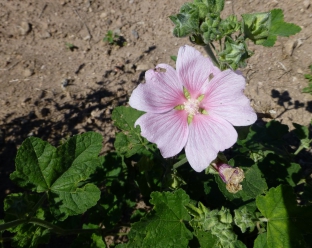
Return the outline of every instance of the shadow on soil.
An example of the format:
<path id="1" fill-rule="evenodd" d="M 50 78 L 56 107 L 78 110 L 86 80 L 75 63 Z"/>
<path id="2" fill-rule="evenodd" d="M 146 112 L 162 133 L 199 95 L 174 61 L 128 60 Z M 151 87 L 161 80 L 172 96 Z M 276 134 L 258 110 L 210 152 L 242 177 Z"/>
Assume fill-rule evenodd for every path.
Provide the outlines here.
<path id="1" fill-rule="evenodd" d="M 278 101 L 277 102 L 280 106 L 284 107 L 284 111 L 277 116 L 276 118 L 280 117 L 286 112 L 293 109 L 305 108 L 305 110 L 312 113 L 312 101 L 309 101 L 305 107 L 305 105 L 304 103 L 297 100 L 293 102 L 288 91 L 280 92 L 277 90 L 273 89 L 271 92 L 272 99 L 273 98 L 277 98 Z"/>

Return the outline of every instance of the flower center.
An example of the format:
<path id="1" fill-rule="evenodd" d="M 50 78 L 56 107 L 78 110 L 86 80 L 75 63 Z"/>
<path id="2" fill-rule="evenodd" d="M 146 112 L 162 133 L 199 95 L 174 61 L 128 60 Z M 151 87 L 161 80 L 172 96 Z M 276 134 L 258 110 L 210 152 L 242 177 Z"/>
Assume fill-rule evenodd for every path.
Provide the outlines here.
<path id="1" fill-rule="evenodd" d="M 199 113 L 199 107 L 200 101 L 196 99 L 189 99 L 182 105 L 184 105 L 184 109 L 188 114 L 189 116 L 193 116 Z"/>

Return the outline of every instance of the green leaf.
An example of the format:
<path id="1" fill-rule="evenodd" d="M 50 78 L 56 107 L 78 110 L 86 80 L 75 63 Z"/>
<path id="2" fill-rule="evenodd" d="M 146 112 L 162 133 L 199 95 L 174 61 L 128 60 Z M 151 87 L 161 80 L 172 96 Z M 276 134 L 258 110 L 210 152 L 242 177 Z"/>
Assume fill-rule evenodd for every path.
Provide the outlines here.
<path id="1" fill-rule="evenodd" d="M 200 247 L 205 248 L 203 247 L 216 248 L 218 247 L 218 238 L 214 235 L 209 232 L 204 231 L 202 230 L 196 229 L 195 234 L 195 235 L 197 238 L 200 245 Z"/>
<path id="2" fill-rule="evenodd" d="M 116 247 L 146 247 L 161 248 L 166 247 L 170 248 L 174 247 L 178 248 L 187 247 L 189 240 L 191 240 L 193 235 L 187 228 L 183 222 L 190 221 L 190 217 L 185 207 L 189 202 L 189 196 L 182 190 L 180 189 L 172 193 L 166 192 L 161 193 L 157 192 L 152 192 L 150 202 L 154 205 L 154 209 L 146 217 L 142 218 L 140 222 L 133 224 L 131 230 L 128 235 L 129 241 L 126 245 L 118 246 Z"/>
<path id="3" fill-rule="evenodd" d="M 89 178 L 90 174 L 94 172 L 97 167 L 102 165 L 98 155 L 102 147 L 102 135 L 92 132 L 88 132 L 83 134 L 75 136 L 69 139 L 60 147 L 56 148 L 36 137 L 29 137 L 24 141 L 18 151 L 16 158 L 16 171 L 11 174 L 10 178 L 20 186 L 27 187 L 36 192 L 47 192 L 55 197 L 49 197 L 51 211 L 57 215 L 61 214 L 65 216 L 80 214 L 96 204 L 100 197 L 100 190 L 93 184 L 85 184 L 84 181 Z"/>
<path id="4" fill-rule="evenodd" d="M 310 83 L 309 82 L 308 87 L 303 88 L 302 92 L 304 93 L 308 93 L 312 94 L 312 83 Z"/>
<path id="5" fill-rule="evenodd" d="M 295 131 L 296 136 L 300 139 L 301 145 L 302 147 L 306 149 L 310 148 L 310 144 L 312 141 L 312 140 L 309 139 L 309 131 L 308 127 L 300 125 L 301 124 L 293 123 L 293 125 L 295 128 L 294 133 Z"/>
<path id="6" fill-rule="evenodd" d="M 34 209 L 34 207 L 39 200 L 40 196 L 36 194 L 18 193 L 14 193 L 6 196 L 4 203 L 5 219 L 4 217 L 5 222 L 8 222 L 29 217 L 29 214 L 36 215 L 37 209 Z M 38 217 L 43 219 L 42 216 Z M 11 229 L 12 230 L 15 228 Z"/>
<path id="7" fill-rule="evenodd" d="M 283 247 L 285 248 L 298 247 L 305 247 L 305 243 L 302 235 L 306 233 L 312 233 L 312 227 L 310 224 L 312 220 L 312 207 L 299 207 L 296 203 L 296 198 L 291 187 L 282 185 L 275 188 L 271 188 L 269 192 L 264 196 L 258 196 L 256 200 L 257 207 L 266 219 L 267 223 L 267 248 Z"/>
<path id="8" fill-rule="evenodd" d="M 140 134 L 140 126 L 135 127 L 135 123 L 138 118 L 145 113 L 129 107 L 119 106 L 121 107 L 117 107 L 113 110 L 112 117 L 115 126 L 123 131 L 116 135 L 116 139 L 114 145 L 117 151 L 120 155 L 124 155 L 126 157 L 130 157 L 136 154 L 143 154 L 147 155 L 151 153 L 151 151 L 155 150 L 154 145 L 150 143 L 144 138 Z"/>
<path id="9" fill-rule="evenodd" d="M 288 23 L 284 22 L 284 15 L 282 10 L 280 9 L 274 9 L 270 11 L 271 15 L 271 22 L 270 31 L 269 31 L 271 35 L 282 36 L 288 37 L 297 33 L 301 31 L 301 28 L 298 26 L 292 23 Z"/>
<path id="10" fill-rule="evenodd" d="M 261 233 L 263 234 L 259 234 L 255 240 L 254 243 L 254 248 L 268 248 L 267 243 L 267 238 L 266 233 Z"/>
<path id="11" fill-rule="evenodd" d="M 6 223 L 12 221 L 19 219 L 23 219 L 28 218 L 30 214 L 40 219 L 45 219 L 44 212 L 41 208 L 39 209 L 34 209 L 34 207 L 41 197 L 39 195 L 22 193 L 14 193 L 7 196 L 4 201 L 4 205 L 5 217 L 4 219 Z M 12 241 L 12 247 L 23 247 L 28 248 L 37 247 L 38 244 L 48 244 L 50 237 L 50 231 L 43 227 L 32 224 L 21 224 L 14 227 L 9 228 L 8 231 L 15 234 Z"/>
<path id="12" fill-rule="evenodd" d="M 172 55 L 172 56 L 169 57 L 175 62 L 177 61 L 177 56 Z"/>
<path id="13" fill-rule="evenodd" d="M 40 226 L 29 224 L 24 224 L 19 226 L 13 231 L 18 233 L 13 237 L 12 244 L 13 247 L 24 248 L 34 248 L 38 246 L 40 244 L 46 244 L 49 242 L 50 238 L 50 233 L 49 229 L 44 228 Z"/>
<path id="14" fill-rule="evenodd" d="M 174 36 L 179 37 L 184 37 L 188 35 L 193 33 L 197 33 L 197 32 L 199 28 L 199 11 L 198 6 L 192 3 L 186 3 L 180 8 L 180 13 L 174 16 L 169 17 L 172 22 L 176 25 L 173 31 Z"/>

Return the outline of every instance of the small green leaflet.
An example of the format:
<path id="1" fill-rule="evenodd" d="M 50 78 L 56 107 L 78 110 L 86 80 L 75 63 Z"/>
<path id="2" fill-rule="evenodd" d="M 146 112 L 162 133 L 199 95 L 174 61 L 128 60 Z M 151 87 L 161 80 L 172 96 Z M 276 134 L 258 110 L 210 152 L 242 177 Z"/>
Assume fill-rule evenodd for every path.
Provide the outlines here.
<path id="1" fill-rule="evenodd" d="M 271 188 L 265 196 L 258 196 L 256 200 L 257 207 L 266 219 L 267 223 L 266 246 L 260 246 L 260 244 L 265 244 L 264 236 L 262 235 L 255 240 L 256 247 L 265 247 L 272 248 L 281 247 L 285 248 L 300 247 L 305 247 L 305 242 L 302 234 L 312 234 L 312 227 L 311 223 L 312 219 L 312 206 L 303 207 L 297 206 L 296 200 L 296 196 L 294 195 L 292 187 L 281 185 L 275 188 Z"/>
<path id="2" fill-rule="evenodd" d="M 98 155 L 102 147 L 102 135 L 92 132 L 88 132 L 83 134 L 75 136 L 69 139 L 63 144 L 57 148 L 38 138 L 34 137 L 27 138 L 22 144 L 17 153 L 16 160 L 16 170 L 9 177 L 20 186 L 29 188 L 35 192 L 47 192 L 56 196 L 49 199 L 54 199 L 54 202 L 50 202 L 50 210 L 56 215 L 63 215 L 64 218 L 69 215 L 75 215 L 80 214 L 96 204 L 100 197 L 100 191 L 93 183 L 85 184 L 84 181 L 94 172 L 97 167 L 101 165 L 101 161 Z"/>
<path id="3" fill-rule="evenodd" d="M 120 155 L 124 155 L 126 157 L 130 157 L 136 154 L 143 154 L 147 155 L 154 150 L 154 146 L 150 143 L 144 138 L 140 134 L 140 126 L 134 127 L 135 122 L 140 116 L 145 113 L 129 107 L 120 106 L 115 108 L 112 114 L 112 118 L 115 126 L 122 130 L 122 132 L 116 134 L 116 139 L 114 145 L 117 151 Z"/>
<path id="4" fill-rule="evenodd" d="M 179 248 L 188 247 L 188 242 L 192 239 L 193 235 L 183 222 L 190 221 L 191 218 L 185 207 L 190 202 L 189 196 L 182 190 L 180 189 L 172 193 L 168 192 L 152 192 L 150 202 L 155 205 L 153 211 L 148 214 L 138 222 L 132 225 L 131 230 L 128 235 L 130 241 L 126 244 L 120 245 L 116 247 L 122 247 L 135 248 L 139 247 L 150 248 Z"/>

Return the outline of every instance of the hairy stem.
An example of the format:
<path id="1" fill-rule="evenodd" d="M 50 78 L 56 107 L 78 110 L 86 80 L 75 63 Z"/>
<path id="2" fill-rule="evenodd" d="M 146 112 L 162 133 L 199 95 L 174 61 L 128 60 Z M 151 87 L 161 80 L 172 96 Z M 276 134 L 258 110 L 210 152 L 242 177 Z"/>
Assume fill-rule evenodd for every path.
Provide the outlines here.
<path id="1" fill-rule="evenodd" d="M 186 157 L 184 158 L 178 162 L 173 165 L 173 169 L 176 169 L 187 162 L 188 161 Z"/>
<path id="2" fill-rule="evenodd" d="M 208 44 L 204 46 L 204 48 L 208 55 L 211 59 L 213 61 L 214 65 L 220 68 L 220 65 L 215 56 L 209 44 Z"/>

